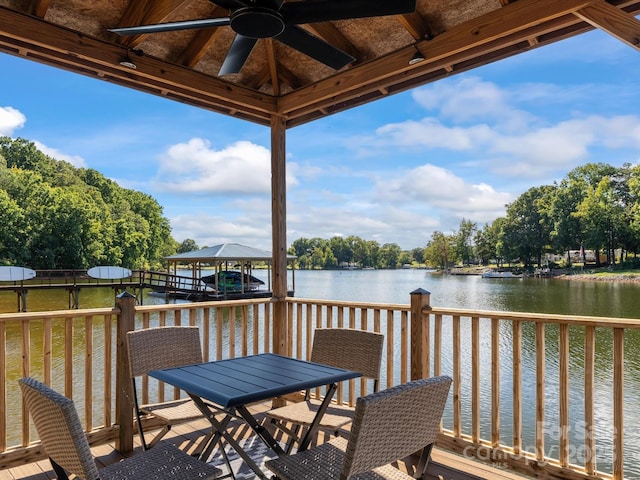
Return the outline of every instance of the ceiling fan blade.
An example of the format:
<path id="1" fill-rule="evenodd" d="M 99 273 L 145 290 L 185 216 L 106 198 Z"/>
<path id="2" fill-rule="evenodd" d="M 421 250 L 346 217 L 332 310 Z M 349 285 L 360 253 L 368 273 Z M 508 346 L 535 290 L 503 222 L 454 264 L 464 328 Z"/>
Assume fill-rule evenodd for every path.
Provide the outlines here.
<path id="1" fill-rule="evenodd" d="M 416 6 L 416 0 L 304 0 L 306 1 L 287 2 L 282 5 L 280 12 L 283 16 L 287 25 L 324 22 L 338 20 L 403 14 L 415 12 Z"/>
<path id="2" fill-rule="evenodd" d="M 236 35 L 219 71 L 218 76 L 228 74 L 239 73 L 256 43 L 258 39 L 236 34 Z"/>
<path id="3" fill-rule="evenodd" d="M 110 29 L 108 30 L 119 35 L 137 35 L 151 33 L 156 33 L 183 30 L 214 27 L 227 26 L 230 24 L 230 17 L 223 17 L 221 18 L 195 20 L 191 20 L 163 23 L 158 24 L 127 27 Z"/>
<path id="4" fill-rule="evenodd" d="M 321 39 L 296 26 L 287 26 L 282 33 L 274 37 L 276 39 L 286 45 L 297 50 L 306 55 L 336 70 L 341 68 L 356 60 L 355 58 Z"/>

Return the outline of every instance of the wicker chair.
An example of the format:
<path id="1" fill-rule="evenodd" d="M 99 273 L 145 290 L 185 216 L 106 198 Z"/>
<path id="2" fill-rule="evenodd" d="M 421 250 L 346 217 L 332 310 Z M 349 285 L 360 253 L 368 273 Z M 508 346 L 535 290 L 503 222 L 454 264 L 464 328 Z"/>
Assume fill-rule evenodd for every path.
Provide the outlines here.
<path id="1" fill-rule="evenodd" d="M 171 445 L 163 445 L 148 451 L 143 451 L 122 461 L 98 470 L 97 466 L 74 405 L 73 401 L 33 378 L 24 378 L 19 381 L 26 407 L 30 412 L 45 451 L 49 458 L 57 478 L 61 480 L 68 480 L 68 474 L 84 480 L 119 480 L 152 478 L 156 480 L 205 479 L 214 479 L 220 474 L 220 470 L 195 459 Z"/>
<path id="2" fill-rule="evenodd" d="M 300 480 L 304 479 L 323 480 L 410 480 L 414 478 L 425 478 L 430 452 L 439 432 L 441 418 L 452 379 L 443 376 L 409 382 L 383 391 L 358 398 L 354 419 L 349 440 L 339 437 L 314 448 L 289 456 L 285 456 L 266 462 L 266 466 L 281 480 Z M 391 463 L 409 456 L 422 450 L 421 460 L 414 477 L 393 467 Z"/>
<path id="3" fill-rule="evenodd" d="M 363 377 L 373 380 L 373 392 L 378 391 L 384 335 L 378 333 L 361 330 L 339 328 L 315 329 L 311 357 L 311 361 L 328 365 L 360 372 Z M 295 442 L 300 441 L 299 432 L 300 428 L 308 428 L 313 421 L 321 403 L 319 400 L 309 399 L 309 392 L 306 393 L 305 401 L 291 404 L 271 410 L 266 414 L 275 425 L 291 437 L 286 449 L 290 453 Z M 354 412 L 353 407 L 331 404 L 321 419 L 318 429 L 332 432 L 338 436 L 340 430 L 352 421 Z M 293 428 L 288 427 L 292 424 Z"/>
<path id="4" fill-rule="evenodd" d="M 127 337 L 130 373 L 133 383 L 134 405 L 139 434 L 144 450 L 148 449 L 155 445 L 170 430 L 172 425 L 188 422 L 203 417 L 202 413 L 196 406 L 191 399 L 187 398 L 152 404 L 140 404 L 138 397 L 137 380 L 150 371 L 198 363 L 203 361 L 199 327 L 181 326 L 170 326 L 166 327 L 150 328 L 128 332 Z M 143 429 L 142 422 L 143 417 L 154 417 L 164 424 L 161 430 L 147 443 Z"/>

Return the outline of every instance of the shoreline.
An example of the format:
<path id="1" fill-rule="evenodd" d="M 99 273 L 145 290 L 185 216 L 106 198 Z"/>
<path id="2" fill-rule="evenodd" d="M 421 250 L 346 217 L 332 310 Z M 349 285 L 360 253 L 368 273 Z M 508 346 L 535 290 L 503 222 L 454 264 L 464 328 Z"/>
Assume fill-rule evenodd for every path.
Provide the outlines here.
<path id="1" fill-rule="evenodd" d="M 623 272 L 617 273 L 609 271 L 605 271 L 594 273 L 568 273 L 556 270 L 556 273 L 551 272 L 551 275 L 544 276 L 545 278 L 562 280 L 575 281 L 606 282 L 629 283 L 640 283 L 640 271 L 635 272 Z M 481 275 L 482 271 L 477 268 L 455 268 L 447 272 L 440 270 L 432 273 L 455 275 Z"/>
<path id="2" fill-rule="evenodd" d="M 590 281 L 607 282 L 630 283 L 640 283 L 640 274 L 625 274 L 603 273 L 592 274 L 586 273 L 580 273 L 578 274 L 567 274 L 559 276 L 551 277 L 552 278 L 574 281 Z"/>

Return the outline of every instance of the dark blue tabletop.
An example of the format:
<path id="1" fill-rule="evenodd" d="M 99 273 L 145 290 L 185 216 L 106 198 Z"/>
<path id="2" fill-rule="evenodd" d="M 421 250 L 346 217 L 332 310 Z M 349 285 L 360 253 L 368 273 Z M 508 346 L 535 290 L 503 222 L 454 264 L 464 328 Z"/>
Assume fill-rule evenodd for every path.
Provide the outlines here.
<path id="1" fill-rule="evenodd" d="M 150 376 L 179 388 L 191 394 L 225 407 L 233 407 L 267 399 L 310 388 L 326 385 L 362 376 L 357 372 L 268 353 L 255 355 L 148 372 Z"/>

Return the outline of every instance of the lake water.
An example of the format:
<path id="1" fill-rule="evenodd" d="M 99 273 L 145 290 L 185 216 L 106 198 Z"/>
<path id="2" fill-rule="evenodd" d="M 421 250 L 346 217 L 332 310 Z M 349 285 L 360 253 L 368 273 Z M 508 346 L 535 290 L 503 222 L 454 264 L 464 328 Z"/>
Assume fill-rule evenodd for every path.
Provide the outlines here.
<path id="1" fill-rule="evenodd" d="M 410 293 L 419 287 L 430 292 L 432 306 L 489 310 L 534 312 L 634 318 L 640 317 L 640 284 L 578 281 L 533 278 L 517 279 L 484 279 L 478 276 L 438 275 L 427 270 L 411 269 L 396 270 L 311 271 L 303 270 L 295 271 L 295 297 L 385 303 L 410 304 Z M 70 308 L 67 290 L 42 290 L 30 292 L 27 296 L 28 311 L 58 310 Z M 110 288 L 90 288 L 80 291 L 80 308 L 113 306 L 116 292 Z M 17 297 L 14 292 L 2 291 L 0 295 L 0 313 L 17 312 Z M 164 299 L 151 296 L 146 291 L 142 300 L 145 305 L 163 303 Z M 253 275 L 264 280 L 268 274 L 266 270 L 254 270 Z M 293 283 L 289 272 L 289 287 Z"/>
<path id="2" fill-rule="evenodd" d="M 420 288 L 430 291 L 432 306 L 470 309 L 550 313 L 633 318 L 640 318 L 640 284 L 574 281 L 555 279 L 484 279 L 479 276 L 460 276 L 438 275 L 426 270 L 409 269 L 405 270 L 303 271 L 295 271 L 295 297 L 380 303 L 410 304 L 410 292 Z M 596 374 L 596 389 L 602 392 L 595 395 L 597 416 L 596 428 L 598 439 L 606 439 L 597 446 L 601 451 L 598 467 L 610 472 L 611 386 L 611 349 L 610 332 L 606 330 L 604 340 L 598 336 L 596 358 L 602 360 L 603 370 Z M 640 331 L 630 331 L 625 337 L 625 405 L 625 425 L 632 426 L 640 422 L 640 411 L 630 406 L 640 404 Z M 27 301 L 29 311 L 65 309 L 70 308 L 66 290 L 52 291 L 30 291 Z M 640 478 L 640 467 L 631 459 L 640 458 L 640 430 L 630 427 L 625 434 L 625 478 Z M 116 292 L 110 288 L 89 288 L 80 292 L 80 308 L 113 306 Z M 528 325 L 523 328 L 523 379 L 535 378 L 535 329 Z M 557 349 L 557 338 L 553 327 L 548 327 L 547 354 L 548 362 L 546 383 L 550 392 L 557 391 L 557 360 L 552 356 Z M 583 386 L 579 375 L 572 375 L 570 399 L 571 425 L 580 425 L 582 412 Z M 501 400 L 502 436 L 509 444 L 511 415 L 509 371 L 504 371 L 502 390 L 506 392 Z M 584 340 L 581 331 L 570 330 L 571 372 L 579 371 Z M 523 382 L 523 416 L 531 419 L 535 408 L 535 382 Z M 0 312 L 15 312 L 17 308 L 16 293 L 0 291 Z M 557 423 L 557 395 L 551 394 L 547 399 L 547 413 L 550 426 Z M 490 412 L 490 391 L 488 382 L 482 384 L 482 410 Z M 526 419 L 523 446 L 534 445 L 534 424 L 528 428 Z M 141 302 L 147 305 L 165 303 L 164 299 L 145 294 Z M 481 427 L 482 437 L 489 438 L 490 423 L 483 419 Z M 507 330 L 503 344 L 505 353 L 510 350 L 510 334 Z M 267 271 L 256 270 L 252 274 L 266 281 Z M 463 409 L 470 408 L 468 396 L 463 391 Z M 482 326 L 483 345 L 489 332 Z M 289 288 L 294 283 L 289 271 Z M 463 325 L 463 340 L 468 336 Z M 481 375 L 487 374 L 483 366 Z M 548 444 L 554 443 L 550 436 Z M 572 436 L 580 433 L 573 430 Z"/>

